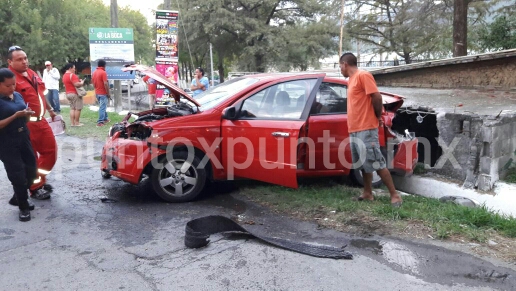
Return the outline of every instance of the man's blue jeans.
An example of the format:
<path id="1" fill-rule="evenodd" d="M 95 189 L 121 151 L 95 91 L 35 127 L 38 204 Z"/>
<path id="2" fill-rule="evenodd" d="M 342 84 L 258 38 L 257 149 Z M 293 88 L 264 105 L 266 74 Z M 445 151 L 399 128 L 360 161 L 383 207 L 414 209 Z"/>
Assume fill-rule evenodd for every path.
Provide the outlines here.
<path id="1" fill-rule="evenodd" d="M 108 116 L 106 111 L 108 100 L 107 95 L 96 95 L 96 98 L 99 104 L 99 118 L 97 122 L 98 123 L 104 123 L 106 120 L 107 122 Z"/>
<path id="2" fill-rule="evenodd" d="M 48 101 L 51 106 L 56 113 L 60 113 L 60 108 L 59 91 L 56 89 L 48 89 L 47 98 Z"/>

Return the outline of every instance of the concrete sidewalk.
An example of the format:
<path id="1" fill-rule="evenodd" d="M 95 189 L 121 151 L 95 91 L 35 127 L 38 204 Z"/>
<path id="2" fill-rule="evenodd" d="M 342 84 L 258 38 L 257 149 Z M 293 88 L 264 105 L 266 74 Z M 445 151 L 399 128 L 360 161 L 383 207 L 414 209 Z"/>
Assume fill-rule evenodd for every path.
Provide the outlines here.
<path id="1" fill-rule="evenodd" d="M 486 206 L 491 211 L 516 218 L 516 184 L 505 183 L 500 181 L 496 182 L 494 189 L 489 192 L 482 192 L 471 189 L 467 189 L 458 184 L 433 174 L 427 174 L 422 176 L 418 175 L 407 177 L 393 176 L 394 182 L 398 190 L 408 193 L 433 198 L 440 198 L 444 196 L 458 196 L 472 199 Z"/>

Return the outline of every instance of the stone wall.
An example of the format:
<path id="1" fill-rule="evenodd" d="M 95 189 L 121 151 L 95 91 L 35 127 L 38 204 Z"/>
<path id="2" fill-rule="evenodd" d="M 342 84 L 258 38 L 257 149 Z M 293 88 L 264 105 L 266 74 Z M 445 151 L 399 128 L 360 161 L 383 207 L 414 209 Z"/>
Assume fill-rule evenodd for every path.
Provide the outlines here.
<path id="1" fill-rule="evenodd" d="M 477 187 L 481 190 L 486 191 L 491 190 L 495 182 L 506 175 L 505 167 L 510 160 L 515 158 L 516 144 L 516 115 L 487 116 L 447 113 L 437 115 L 437 127 L 439 131 L 439 137 L 443 152 L 431 171 L 438 173 L 444 176 L 464 181 L 463 186 L 467 188 Z"/>
<path id="2" fill-rule="evenodd" d="M 494 183 L 501 178 L 505 177 L 507 173 L 506 165 L 516 158 L 516 116 L 512 115 L 510 116 L 502 116 L 498 119 L 485 119 L 482 129 L 482 149 L 480 153 L 479 168 L 479 176 L 478 185 L 479 189 L 491 189 Z"/>
<path id="3" fill-rule="evenodd" d="M 516 90 L 516 56 L 502 58 L 468 62 L 464 63 L 423 67 L 420 65 L 416 68 L 396 71 L 392 68 L 388 70 L 371 71 L 379 86 L 406 87 L 441 88 L 456 88 Z"/>

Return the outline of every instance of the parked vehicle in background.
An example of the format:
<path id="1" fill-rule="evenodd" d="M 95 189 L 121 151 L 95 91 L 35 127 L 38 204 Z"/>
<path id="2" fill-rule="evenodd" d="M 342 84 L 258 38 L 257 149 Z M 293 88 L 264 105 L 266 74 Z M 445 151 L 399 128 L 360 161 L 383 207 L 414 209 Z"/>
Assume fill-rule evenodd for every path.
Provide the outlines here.
<path id="1" fill-rule="evenodd" d="M 176 103 L 167 107 L 137 113 L 138 118 L 132 122 L 128 120 L 135 113 L 129 113 L 122 122 L 113 125 L 102 151 L 101 170 L 103 177 L 115 176 L 129 183 L 138 184 L 144 176 L 148 176 L 156 193 L 166 201 L 175 202 L 191 201 L 199 195 L 209 181 L 222 181 L 237 178 L 246 178 L 294 188 L 298 188 L 297 177 L 307 177 L 349 175 L 358 183 L 362 182 L 361 171 L 353 171 L 347 126 L 347 81 L 341 78 L 329 78 L 325 74 L 293 73 L 248 75 L 230 80 L 208 90 L 193 98 L 154 69 L 139 65 L 133 65 L 123 70 L 140 70 L 166 86 L 176 98 Z M 417 138 L 393 132 L 390 127 L 396 111 L 403 103 L 402 97 L 382 92 L 384 105 L 383 126 L 379 128 L 380 143 L 393 172 L 410 176 L 417 162 Z"/>
<path id="2" fill-rule="evenodd" d="M 121 87 L 122 93 L 127 93 L 129 89 L 133 88 L 135 84 L 139 84 L 140 82 L 140 78 L 139 76 L 135 76 L 135 78 L 130 80 L 120 80 L 121 82 Z M 109 85 L 112 90 L 114 87 L 114 80 L 109 80 Z"/>
<path id="3" fill-rule="evenodd" d="M 259 72 L 230 72 L 229 71 L 227 80 L 230 80 L 234 78 L 245 76 L 245 75 L 249 75 L 260 74 Z"/>
<path id="4" fill-rule="evenodd" d="M 193 97 L 193 93 L 190 88 L 183 88 L 184 92 L 187 93 L 188 96 Z"/>

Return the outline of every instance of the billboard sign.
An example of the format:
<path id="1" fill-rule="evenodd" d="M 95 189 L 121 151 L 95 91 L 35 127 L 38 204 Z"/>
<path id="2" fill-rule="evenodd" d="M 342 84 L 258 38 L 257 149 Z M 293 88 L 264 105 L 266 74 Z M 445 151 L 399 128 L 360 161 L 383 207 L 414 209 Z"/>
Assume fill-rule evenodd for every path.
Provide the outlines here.
<path id="1" fill-rule="evenodd" d="M 162 60 L 169 61 L 178 61 L 178 11 L 171 11 L 157 10 L 156 13 L 156 61 Z"/>
<path id="2" fill-rule="evenodd" d="M 121 69 L 124 65 L 130 64 L 134 64 L 134 37 L 132 28 L 89 28 L 90 60 L 92 73 L 97 67 L 98 61 L 102 59 L 106 61 L 106 71 L 109 79 L 114 80 L 125 80 L 134 79 L 134 76 L 128 72 L 122 72 Z"/>
<path id="3" fill-rule="evenodd" d="M 156 61 L 156 70 L 166 77 L 169 80 L 173 83 L 177 85 L 178 83 L 178 66 L 177 62 L 171 61 Z M 158 83 L 156 94 L 156 103 L 159 105 L 163 105 L 172 104 L 173 98 L 170 94 L 169 90 L 165 88 L 165 87 Z"/>

